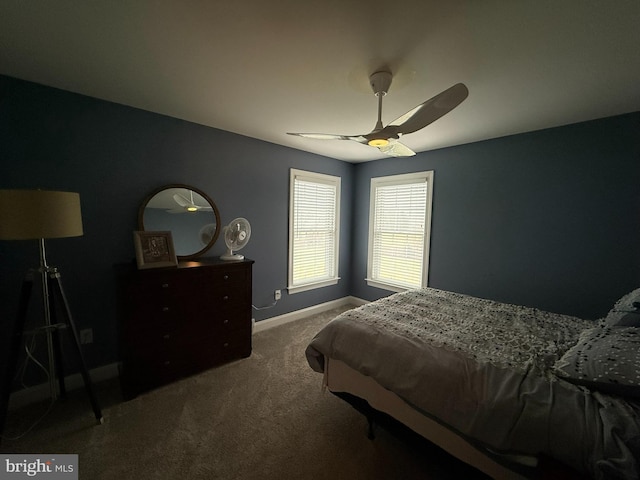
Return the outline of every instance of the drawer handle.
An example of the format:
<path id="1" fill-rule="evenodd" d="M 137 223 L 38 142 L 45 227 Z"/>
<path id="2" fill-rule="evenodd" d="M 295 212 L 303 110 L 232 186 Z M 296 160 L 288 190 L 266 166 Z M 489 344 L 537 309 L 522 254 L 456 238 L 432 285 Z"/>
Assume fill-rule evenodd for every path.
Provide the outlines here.
<path id="1" fill-rule="evenodd" d="M 163 283 L 162 286 L 162 288 L 168 288 L 169 286 L 169 284 L 167 283 Z"/>
<path id="2" fill-rule="evenodd" d="M 163 307 L 162 306 L 162 311 L 165 312 L 169 311 L 169 307 L 165 307 L 167 306 Z"/>

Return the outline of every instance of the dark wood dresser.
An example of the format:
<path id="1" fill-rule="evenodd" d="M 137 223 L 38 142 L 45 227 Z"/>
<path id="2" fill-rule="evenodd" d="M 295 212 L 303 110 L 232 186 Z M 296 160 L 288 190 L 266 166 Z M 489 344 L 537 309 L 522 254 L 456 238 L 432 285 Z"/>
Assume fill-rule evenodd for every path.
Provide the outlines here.
<path id="1" fill-rule="evenodd" d="M 119 308 L 119 325 L 121 366 L 120 375 L 124 399 L 134 398 L 138 394 L 232 360 L 250 356 L 252 328 L 252 260 L 225 262 L 215 259 L 203 259 L 196 262 L 180 262 L 178 267 L 140 270 L 134 264 L 116 265 Z"/>

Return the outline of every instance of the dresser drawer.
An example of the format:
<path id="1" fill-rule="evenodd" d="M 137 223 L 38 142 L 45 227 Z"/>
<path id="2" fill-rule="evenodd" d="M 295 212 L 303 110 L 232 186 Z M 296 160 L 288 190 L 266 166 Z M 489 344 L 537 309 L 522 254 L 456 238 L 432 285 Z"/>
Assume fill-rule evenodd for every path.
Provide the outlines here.
<path id="1" fill-rule="evenodd" d="M 197 283 L 193 277 L 197 275 L 196 273 L 183 270 L 176 270 L 165 269 L 156 271 L 150 271 L 152 270 L 137 272 L 124 287 L 125 293 L 134 298 L 158 298 L 166 296 L 177 296 L 175 297 L 188 296 L 190 293 L 190 286 Z"/>
<path id="2" fill-rule="evenodd" d="M 178 357 L 187 358 L 192 355 L 200 358 L 203 354 L 210 355 L 221 353 L 227 350 L 233 350 L 240 345 L 250 344 L 251 338 L 251 329 L 249 324 L 231 331 L 215 333 L 208 331 L 181 331 L 159 335 L 151 335 L 145 338 L 141 338 L 137 341 L 130 341 L 127 345 L 128 359 L 142 359 L 173 360 Z"/>
<path id="3" fill-rule="evenodd" d="M 160 355 L 169 348 L 170 345 L 175 342 L 180 335 L 179 329 L 174 328 L 172 329 L 156 329 L 145 331 L 132 331 L 122 339 L 122 343 L 123 351 L 127 352 L 129 358 L 134 358 L 145 355 L 149 356 L 156 355 Z"/>
<path id="4" fill-rule="evenodd" d="M 251 319 L 250 315 L 244 315 L 244 316 L 235 314 L 237 315 L 220 315 L 213 319 L 214 329 L 219 332 L 230 332 L 238 330 L 247 329 L 251 330 Z"/>
<path id="5" fill-rule="evenodd" d="M 136 395 L 136 394 L 167 383 L 198 373 L 215 366 L 251 355 L 251 329 L 243 329 L 225 335 L 202 338 L 187 336 L 168 337 L 157 343 L 151 344 L 141 344 L 129 350 L 123 360 L 121 375 L 126 399 Z"/>
<path id="6" fill-rule="evenodd" d="M 183 328 L 187 328 L 193 323 L 199 323 L 201 319 L 205 319 L 211 316 L 212 311 L 209 303 L 188 302 L 180 301 L 173 299 L 166 299 L 161 302 L 148 301 L 142 297 L 137 304 L 131 310 L 131 316 L 121 319 L 121 326 L 124 333 L 129 332 L 135 335 L 156 329 L 164 331 L 171 331 Z"/>
<path id="7" fill-rule="evenodd" d="M 176 348 L 181 349 L 187 349 L 182 352 L 194 365 L 201 369 L 209 368 L 207 366 L 220 364 L 233 359 L 249 356 L 251 352 L 251 332 L 250 328 L 245 328 L 221 335 L 217 335 L 202 339 L 202 341 L 197 343 L 187 340 L 183 343 L 176 343 Z"/>
<path id="8" fill-rule="evenodd" d="M 245 287 L 250 279 L 251 273 L 250 269 L 247 269 L 245 265 L 235 263 L 229 263 L 220 269 L 204 271 L 202 273 L 205 278 L 208 286 L 214 289 L 223 289 L 226 287 L 233 289 L 241 288 Z"/>
<path id="9" fill-rule="evenodd" d="M 244 290 L 237 290 L 225 289 L 225 290 L 212 293 L 209 298 L 209 302 L 207 304 L 208 308 L 213 309 L 216 311 L 227 310 L 236 310 L 240 307 L 250 305 L 250 299 Z"/>
<path id="10" fill-rule="evenodd" d="M 171 358 L 167 356 L 157 357 L 140 356 L 133 358 L 127 362 L 123 362 L 120 373 L 123 392 L 125 399 L 129 399 L 141 393 L 188 376 L 191 368 L 186 359 L 179 357 Z"/>
<path id="11" fill-rule="evenodd" d="M 126 335 L 136 335 L 145 334 L 149 331 L 157 330 L 166 331 L 172 331 L 180 327 L 182 315 L 178 306 L 172 302 L 165 302 L 158 304 L 143 302 L 141 302 L 131 309 L 132 316 L 124 319 L 121 324 L 122 333 Z"/>

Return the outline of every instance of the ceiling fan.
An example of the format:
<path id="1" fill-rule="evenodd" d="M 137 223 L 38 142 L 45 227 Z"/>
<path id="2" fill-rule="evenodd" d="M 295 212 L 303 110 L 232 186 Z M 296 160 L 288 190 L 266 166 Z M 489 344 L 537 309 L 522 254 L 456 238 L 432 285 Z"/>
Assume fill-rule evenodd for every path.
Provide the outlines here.
<path id="1" fill-rule="evenodd" d="M 391 72 L 384 70 L 373 73 L 370 77 L 370 84 L 376 97 L 378 97 L 378 119 L 373 131 L 367 134 L 359 135 L 345 135 L 314 133 L 287 133 L 289 134 L 309 138 L 327 140 L 349 140 L 368 145 L 378 148 L 381 152 L 391 156 L 400 157 L 415 155 L 415 152 L 397 140 L 403 135 L 412 133 L 425 127 L 457 107 L 469 94 L 467 87 L 461 83 L 456 84 L 430 99 L 422 103 L 393 121 L 383 128 L 382 121 L 382 99 L 387 93 L 392 81 L 392 76 Z"/>
<path id="2" fill-rule="evenodd" d="M 167 211 L 170 213 L 197 212 L 198 211 L 212 211 L 212 207 L 207 205 L 208 206 L 203 206 L 195 204 L 194 198 L 193 191 L 189 190 L 190 194 L 190 198 L 186 197 L 180 193 L 173 194 L 173 200 L 180 206 Z"/>

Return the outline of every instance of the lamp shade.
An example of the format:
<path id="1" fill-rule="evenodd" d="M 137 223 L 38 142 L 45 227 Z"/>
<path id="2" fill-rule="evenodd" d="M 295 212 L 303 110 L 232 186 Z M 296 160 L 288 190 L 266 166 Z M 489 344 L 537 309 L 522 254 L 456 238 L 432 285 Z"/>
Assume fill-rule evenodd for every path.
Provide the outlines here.
<path id="1" fill-rule="evenodd" d="M 83 229 L 79 193 L 68 192 L 37 190 L 0 190 L 0 240 L 44 239 L 83 236 Z"/>

